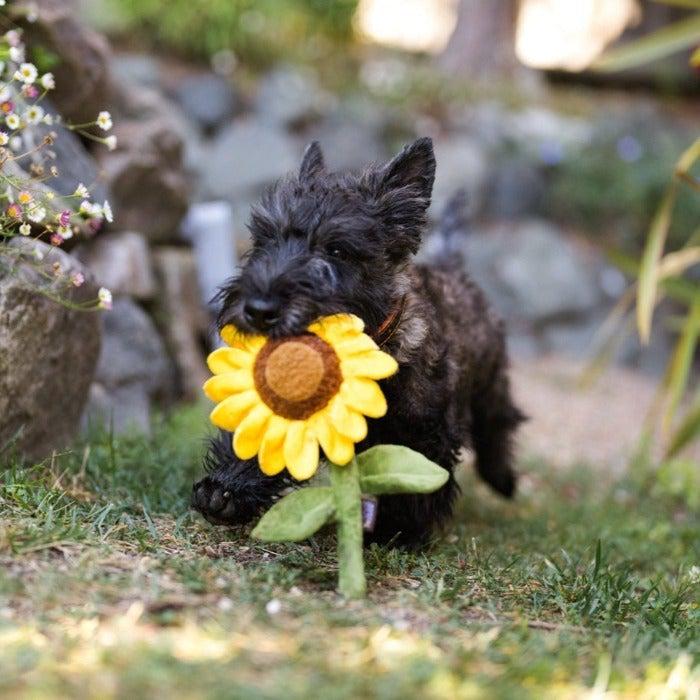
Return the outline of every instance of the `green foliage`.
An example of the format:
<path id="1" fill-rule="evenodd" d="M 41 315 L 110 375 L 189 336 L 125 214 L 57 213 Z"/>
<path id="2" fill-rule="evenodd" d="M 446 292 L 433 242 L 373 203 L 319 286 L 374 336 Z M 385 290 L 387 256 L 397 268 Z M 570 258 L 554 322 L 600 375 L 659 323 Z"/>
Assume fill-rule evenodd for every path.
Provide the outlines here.
<path id="1" fill-rule="evenodd" d="M 448 472 L 419 453 L 406 447 L 391 445 L 379 445 L 363 452 L 357 458 L 360 475 L 361 492 L 374 495 L 406 493 L 431 493 L 442 487 L 449 478 Z"/>
<path id="2" fill-rule="evenodd" d="M 297 542 L 307 539 L 325 525 L 335 516 L 335 503 L 331 487 L 307 487 L 289 494 L 274 505 L 264 514 L 253 531 L 252 536 L 265 542 Z"/>
<path id="3" fill-rule="evenodd" d="M 687 142 L 656 122 L 647 125 L 633 123 L 628 129 L 616 128 L 601 133 L 594 142 L 562 161 L 552 173 L 547 202 L 547 213 L 596 233 L 607 243 L 614 242 L 625 250 L 637 253 L 643 246 L 646 231 L 666 190 L 677 159 Z M 674 249 L 683 245 L 700 220 L 700 199 L 687 189 L 679 193 L 668 234 L 670 247 Z M 631 137 L 639 148 L 639 157 L 632 162 L 626 161 L 617 152 Z"/>
<path id="4" fill-rule="evenodd" d="M 230 49 L 241 59 L 251 64 L 264 66 L 279 58 L 290 58 L 308 51 L 321 50 L 331 42 L 346 42 L 352 37 L 352 22 L 357 0 L 110 0 L 120 12 L 123 30 L 145 42 L 167 48 L 190 57 L 207 58 L 220 50 Z"/>

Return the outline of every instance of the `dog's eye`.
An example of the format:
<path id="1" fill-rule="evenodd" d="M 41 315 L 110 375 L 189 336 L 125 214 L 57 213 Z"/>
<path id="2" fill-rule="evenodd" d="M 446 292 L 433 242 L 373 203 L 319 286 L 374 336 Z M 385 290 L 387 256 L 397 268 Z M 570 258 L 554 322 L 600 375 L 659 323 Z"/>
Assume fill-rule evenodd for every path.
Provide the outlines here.
<path id="1" fill-rule="evenodd" d="M 339 259 L 343 259 L 347 257 L 346 251 L 343 248 L 336 244 L 330 244 L 326 249 L 327 254 L 331 257 Z"/>

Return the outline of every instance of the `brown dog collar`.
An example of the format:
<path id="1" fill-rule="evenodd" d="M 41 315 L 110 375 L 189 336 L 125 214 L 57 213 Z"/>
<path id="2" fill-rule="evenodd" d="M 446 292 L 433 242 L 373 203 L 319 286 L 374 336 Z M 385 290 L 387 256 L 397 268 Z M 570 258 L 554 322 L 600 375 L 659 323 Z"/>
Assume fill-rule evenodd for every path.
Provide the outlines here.
<path id="1" fill-rule="evenodd" d="M 405 295 L 396 302 L 387 316 L 372 336 L 376 343 L 381 347 L 385 345 L 394 336 L 398 329 L 402 318 L 406 303 L 406 297 Z"/>

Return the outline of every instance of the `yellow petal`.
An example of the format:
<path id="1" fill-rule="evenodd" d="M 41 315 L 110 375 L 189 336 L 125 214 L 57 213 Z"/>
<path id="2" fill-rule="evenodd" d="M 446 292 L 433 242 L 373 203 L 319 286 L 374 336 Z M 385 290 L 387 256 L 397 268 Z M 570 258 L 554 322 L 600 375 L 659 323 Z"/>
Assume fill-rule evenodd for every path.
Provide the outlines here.
<path id="1" fill-rule="evenodd" d="M 370 379 L 353 377 L 345 380 L 341 387 L 341 396 L 348 407 L 356 410 L 367 416 L 374 418 L 378 418 L 384 416 L 387 410 L 387 406 L 385 398 L 381 390 L 376 382 Z"/>
<path id="2" fill-rule="evenodd" d="M 355 377 L 364 377 L 377 380 L 386 378 L 396 373 L 398 369 L 398 364 L 395 359 L 386 353 L 377 350 L 363 353 L 343 360 L 341 363 L 341 370 L 344 378 Z"/>
<path id="3" fill-rule="evenodd" d="M 213 424 L 219 428 L 233 432 L 254 405 L 261 400 L 253 389 L 239 394 L 233 395 L 225 399 L 214 408 L 210 415 L 210 419 Z"/>
<path id="4" fill-rule="evenodd" d="M 358 354 L 374 350 L 378 350 L 378 346 L 371 337 L 363 333 L 353 336 L 348 336 L 336 343 L 335 348 L 337 353 L 342 357 L 349 357 Z"/>
<path id="5" fill-rule="evenodd" d="M 237 370 L 244 369 L 251 369 L 257 354 L 238 348 L 223 347 L 214 351 L 208 356 L 207 361 L 209 368 L 213 374 L 221 374 Z"/>
<path id="6" fill-rule="evenodd" d="M 313 430 L 308 429 L 304 421 L 292 421 L 289 426 L 284 445 L 284 456 L 288 471 L 296 480 L 305 480 L 314 475 L 318 467 L 319 459 L 319 446 L 318 441 Z"/>
<path id="7" fill-rule="evenodd" d="M 354 410 L 350 409 L 346 406 L 342 397 L 336 396 L 331 402 L 328 408 L 329 419 L 335 430 L 355 443 L 360 442 L 366 438 L 368 429 L 366 420 L 363 415 Z"/>
<path id="8" fill-rule="evenodd" d="M 309 326 L 308 330 L 317 335 L 327 342 L 332 345 L 339 342 L 347 336 L 355 336 L 363 332 L 364 326 L 364 322 L 359 318 L 351 314 L 339 314 L 323 318 Z"/>
<path id="9" fill-rule="evenodd" d="M 285 466 L 285 461 L 283 449 L 284 441 L 288 428 L 289 422 L 280 416 L 272 415 L 268 423 L 260 448 L 258 457 L 261 470 L 267 475 L 272 476 L 282 471 Z"/>
<path id="10" fill-rule="evenodd" d="M 332 425 L 327 411 L 323 410 L 313 416 L 310 421 L 322 449 L 329 460 L 338 465 L 345 465 L 354 457 L 354 446 L 353 441 L 338 433 Z"/>
<path id="11" fill-rule="evenodd" d="M 234 451 L 239 458 L 245 460 L 250 459 L 258 453 L 263 438 L 265 434 L 265 430 L 269 419 L 272 414 L 271 410 L 263 403 L 259 403 L 251 409 L 247 415 L 241 422 L 235 432 L 233 442 Z"/>
<path id="12" fill-rule="evenodd" d="M 266 340 L 265 336 L 250 335 L 242 334 L 234 325 L 228 324 L 221 330 L 220 335 L 223 341 L 232 348 L 236 348 L 257 353 L 261 347 L 265 344 Z"/>
<path id="13" fill-rule="evenodd" d="M 214 376 L 205 382 L 203 389 L 206 396 L 213 401 L 217 403 L 231 395 L 245 391 L 254 387 L 253 377 L 251 372 L 244 370 L 236 370 Z"/>

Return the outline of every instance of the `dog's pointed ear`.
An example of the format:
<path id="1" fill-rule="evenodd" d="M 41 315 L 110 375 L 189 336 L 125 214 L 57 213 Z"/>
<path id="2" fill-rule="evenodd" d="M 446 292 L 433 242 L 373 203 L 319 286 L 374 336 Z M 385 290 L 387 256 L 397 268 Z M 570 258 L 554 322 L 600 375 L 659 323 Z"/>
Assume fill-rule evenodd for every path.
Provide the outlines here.
<path id="1" fill-rule="evenodd" d="M 307 182 L 317 177 L 325 172 L 325 163 L 323 154 L 320 146 L 317 141 L 313 141 L 306 147 L 299 170 L 299 180 L 302 182 Z"/>
<path id="2" fill-rule="evenodd" d="M 432 139 L 427 137 L 423 137 L 408 145 L 381 169 L 379 175 L 379 187 L 382 192 L 401 189 L 408 195 L 423 201 L 426 210 L 429 206 L 435 178 L 436 164 Z"/>

